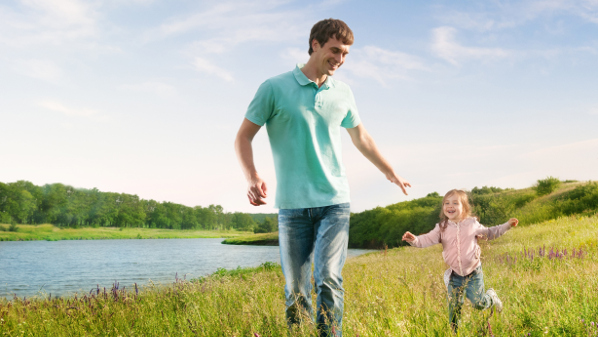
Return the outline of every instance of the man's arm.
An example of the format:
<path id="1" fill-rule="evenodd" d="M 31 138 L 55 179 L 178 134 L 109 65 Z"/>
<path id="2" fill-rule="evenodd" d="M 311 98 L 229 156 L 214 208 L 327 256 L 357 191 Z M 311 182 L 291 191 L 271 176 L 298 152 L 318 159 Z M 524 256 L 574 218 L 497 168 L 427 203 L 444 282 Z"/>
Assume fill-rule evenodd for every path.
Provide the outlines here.
<path id="1" fill-rule="evenodd" d="M 405 195 L 407 195 L 406 186 L 411 187 L 410 183 L 398 175 L 396 175 L 393 169 L 379 151 L 373 139 L 362 124 L 360 124 L 356 127 L 347 129 L 353 143 L 361 153 L 381 171 L 386 177 L 390 181 L 400 187 Z"/>
<path id="2" fill-rule="evenodd" d="M 250 203 L 255 206 L 259 206 L 267 203 L 262 199 L 267 197 L 267 189 L 266 184 L 258 175 L 255 167 L 253 158 L 252 141 L 254 137 L 260 129 L 262 127 L 255 124 L 245 118 L 237 134 L 235 141 L 235 149 L 246 179 L 248 183 L 248 188 L 247 195 Z"/>

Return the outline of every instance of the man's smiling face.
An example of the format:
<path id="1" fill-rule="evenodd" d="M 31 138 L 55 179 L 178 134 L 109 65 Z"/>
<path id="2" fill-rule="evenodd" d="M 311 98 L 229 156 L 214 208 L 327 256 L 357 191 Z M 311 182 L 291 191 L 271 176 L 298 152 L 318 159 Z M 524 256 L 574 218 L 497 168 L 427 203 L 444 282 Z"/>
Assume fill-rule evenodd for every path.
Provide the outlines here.
<path id="1" fill-rule="evenodd" d="M 337 69 L 344 63 L 346 57 L 349 52 L 350 45 L 345 44 L 334 37 L 332 37 L 322 46 L 314 39 L 312 43 L 313 52 L 311 56 L 315 58 L 318 72 L 322 75 L 332 76 Z"/>

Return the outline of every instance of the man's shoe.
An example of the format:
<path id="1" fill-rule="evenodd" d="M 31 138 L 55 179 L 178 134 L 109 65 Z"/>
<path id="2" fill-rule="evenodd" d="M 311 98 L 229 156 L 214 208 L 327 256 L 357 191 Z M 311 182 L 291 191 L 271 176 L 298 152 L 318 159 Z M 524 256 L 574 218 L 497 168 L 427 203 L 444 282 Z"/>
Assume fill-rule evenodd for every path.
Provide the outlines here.
<path id="1" fill-rule="evenodd" d="M 497 294 L 494 290 L 495 289 L 490 288 L 486 293 L 490 296 L 492 300 L 492 304 L 500 314 L 501 311 L 502 313 L 503 307 L 502 301 L 499 298 Z"/>

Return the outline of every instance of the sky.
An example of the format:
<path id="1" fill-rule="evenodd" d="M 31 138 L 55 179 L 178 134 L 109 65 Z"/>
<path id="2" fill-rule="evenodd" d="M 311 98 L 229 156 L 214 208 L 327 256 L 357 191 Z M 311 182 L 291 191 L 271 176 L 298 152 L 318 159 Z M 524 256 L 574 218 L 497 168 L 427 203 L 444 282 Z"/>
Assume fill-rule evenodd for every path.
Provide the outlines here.
<path id="1" fill-rule="evenodd" d="M 262 1 L 120 0 L 5 0 L 0 3 L 0 182 L 29 181 L 37 185 L 60 183 L 80 188 L 139 195 L 141 199 L 173 202 L 191 206 L 221 205 L 226 212 L 273 213 L 276 180 L 266 129 L 260 130 L 253 143 L 256 166 L 269 191 L 266 206 L 254 207 L 247 202 L 245 180 L 234 151 L 234 139 L 248 105 L 260 84 L 270 77 L 292 70 L 297 63 L 306 63 L 309 32 L 314 23 L 324 18 L 338 18 L 349 24 L 356 38 L 344 65 L 333 76 L 352 87 L 362 122 L 396 172 L 413 184 L 407 197 L 353 147 L 347 133 L 343 132 L 343 157 L 351 189 L 352 212 L 357 212 L 459 188 L 494 186 L 504 188 L 525 188 L 551 175 L 562 180 L 598 181 L 598 1 L 533 0 L 513 1 L 316 1 L 266 0 Z"/>

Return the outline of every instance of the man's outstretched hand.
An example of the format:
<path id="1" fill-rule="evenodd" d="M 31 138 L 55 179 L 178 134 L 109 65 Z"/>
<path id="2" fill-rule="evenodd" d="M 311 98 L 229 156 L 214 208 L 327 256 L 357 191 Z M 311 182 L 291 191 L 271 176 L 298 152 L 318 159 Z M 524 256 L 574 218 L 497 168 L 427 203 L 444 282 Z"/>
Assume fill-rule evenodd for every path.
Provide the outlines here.
<path id="1" fill-rule="evenodd" d="M 406 180 L 400 176 L 396 175 L 393 174 L 392 176 L 388 177 L 388 180 L 400 187 L 405 195 L 409 195 L 408 194 L 406 190 L 406 187 L 411 187 L 411 184 Z"/>

